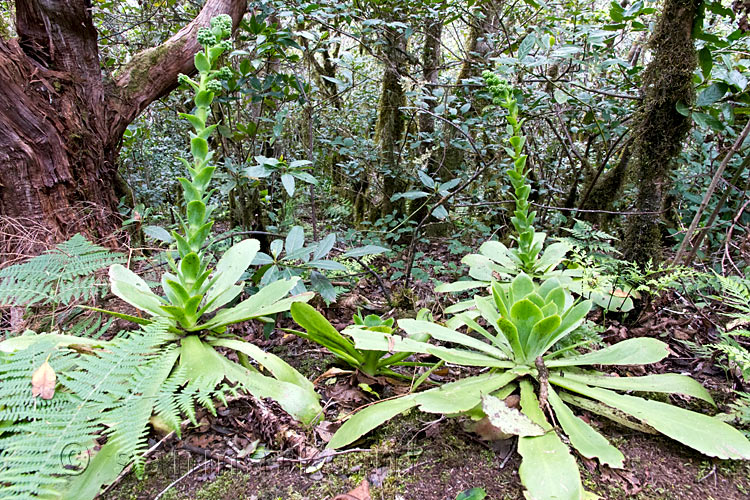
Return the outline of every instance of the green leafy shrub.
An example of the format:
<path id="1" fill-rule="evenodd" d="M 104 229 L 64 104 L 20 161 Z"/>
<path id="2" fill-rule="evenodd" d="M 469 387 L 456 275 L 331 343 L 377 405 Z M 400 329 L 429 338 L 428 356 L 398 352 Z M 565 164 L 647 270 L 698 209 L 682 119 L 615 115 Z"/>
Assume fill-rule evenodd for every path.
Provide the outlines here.
<path id="1" fill-rule="evenodd" d="M 274 239 L 270 245 L 270 255 L 263 252 L 257 252 L 251 264 L 262 266 L 252 278 L 262 286 L 268 284 L 279 279 L 299 279 L 291 293 L 301 294 L 307 291 L 305 280 L 309 281 L 311 289 L 317 292 L 328 303 L 335 302 L 337 295 L 336 290 L 326 274 L 333 272 L 346 272 L 350 269 L 343 263 L 329 258 L 336 242 L 336 233 L 330 233 L 320 241 L 305 245 L 304 229 L 300 226 L 293 226 L 285 239 Z M 386 248 L 370 245 L 355 248 L 341 254 L 341 260 L 351 257 L 356 257 L 376 255 L 386 251 Z"/>

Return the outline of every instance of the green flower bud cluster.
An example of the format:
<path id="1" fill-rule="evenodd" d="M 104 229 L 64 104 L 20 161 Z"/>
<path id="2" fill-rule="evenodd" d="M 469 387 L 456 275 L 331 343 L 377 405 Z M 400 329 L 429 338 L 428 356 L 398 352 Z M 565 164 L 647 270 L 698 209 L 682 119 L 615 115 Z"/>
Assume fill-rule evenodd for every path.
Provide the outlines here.
<path id="1" fill-rule="evenodd" d="M 537 211 L 529 211 L 530 205 L 528 199 L 531 192 L 531 186 L 527 178 L 526 165 L 527 155 L 522 154 L 526 139 L 521 130 L 524 120 L 519 118 L 518 104 L 514 96 L 512 87 L 503 79 L 491 72 L 485 71 L 482 75 L 493 98 L 493 103 L 506 109 L 508 113 L 506 117 L 508 124 L 506 131 L 509 137 L 508 142 L 510 146 L 505 148 L 513 163 L 513 168 L 506 170 L 514 190 L 513 196 L 517 204 L 511 221 L 518 235 L 514 237 L 518 244 L 518 248 L 515 253 L 520 260 L 522 270 L 531 274 L 537 258 L 542 249 L 542 243 L 537 237 L 533 224 Z"/>
<path id="2" fill-rule="evenodd" d="M 212 32 L 216 35 L 218 39 L 227 39 L 231 35 L 232 27 L 232 20 L 230 16 L 225 14 L 221 14 L 211 19 L 210 24 Z"/>
<path id="3" fill-rule="evenodd" d="M 215 78 L 222 80 L 228 80 L 233 76 L 233 72 L 231 68 L 227 66 L 224 66 L 218 70 L 215 74 Z"/>
<path id="4" fill-rule="evenodd" d="M 214 93 L 218 93 L 222 91 L 223 87 L 222 83 L 218 80 L 213 80 L 206 82 L 205 88 L 209 91 Z"/>
<path id="5" fill-rule="evenodd" d="M 489 71 L 484 71 L 482 75 L 485 80 L 488 89 L 493 96 L 493 104 L 497 105 L 501 105 L 506 101 L 508 96 L 512 94 L 512 88 L 505 79 L 503 79 Z"/>
<path id="6" fill-rule="evenodd" d="M 215 36 L 209 28 L 202 27 L 198 30 L 197 37 L 199 44 L 205 47 L 208 46 L 215 45 L 217 40 Z"/>
<path id="7" fill-rule="evenodd" d="M 181 177 L 177 179 L 182 186 L 187 209 L 185 215 L 180 217 L 181 232 L 173 231 L 179 257 L 178 262 L 170 258 L 169 263 L 172 272 L 164 274 L 162 285 L 171 305 L 163 307 L 187 329 L 191 328 L 202 313 L 198 308 L 211 283 L 207 278 L 210 274 L 209 266 L 210 256 L 203 253 L 202 248 L 210 234 L 213 223 L 211 215 L 215 207 L 208 205 L 209 199 L 213 192 L 209 187 L 215 168 L 212 161 L 213 157 L 208 141 L 218 124 L 207 125 L 210 110 L 215 94 L 222 91 L 224 85 L 214 77 L 227 71 L 215 69 L 219 58 L 225 51 L 226 39 L 231 33 L 231 17 L 219 16 L 220 20 L 212 19 L 211 28 L 199 29 L 198 38 L 204 49 L 195 55 L 194 63 L 198 73 L 196 80 L 182 74 L 177 78 L 180 83 L 193 87 L 195 108 L 193 114 L 181 113 L 181 117 L 187 119 L 194 129 L 190 134 L 190 150 L 192 161 L 180 158 L 190 174 L 190 178 Z"/>

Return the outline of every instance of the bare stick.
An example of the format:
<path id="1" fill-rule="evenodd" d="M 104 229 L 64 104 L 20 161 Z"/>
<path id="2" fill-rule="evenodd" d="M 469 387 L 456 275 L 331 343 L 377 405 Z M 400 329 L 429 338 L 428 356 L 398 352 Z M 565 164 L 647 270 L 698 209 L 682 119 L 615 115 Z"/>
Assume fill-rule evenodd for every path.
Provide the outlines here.
<path id="1" fill-rule="evenodd" d="M 204 465 L 208 464 L 211 460 L 207 460 L 201 463 L 200 463 L 194 467 L 182 476 L 171 483 L 156 496 L 153 500 L 158 500 L 168 491 L 182 480 Z"/>

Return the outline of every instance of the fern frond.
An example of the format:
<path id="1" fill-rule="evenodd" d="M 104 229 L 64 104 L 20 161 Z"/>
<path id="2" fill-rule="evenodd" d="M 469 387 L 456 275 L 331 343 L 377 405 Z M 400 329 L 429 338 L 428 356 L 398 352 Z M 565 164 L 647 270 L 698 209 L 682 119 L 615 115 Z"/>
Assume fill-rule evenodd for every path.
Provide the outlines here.
<path id="1" fill-rule="evenodd" d="M 103 280 L 96 277 L 96 272 L 111 265 L 126 260 L 123 254 L 114 252 L 90 242 L 77 233 L 74 237 L 51 250 L 24 263 L 10 266 L 0 271 L 0 305 L 69 304 L 75 301 L 86 301 L 107 288 Z"/>
<path id="2" fill-rule="evenodd" d="M 144 430 L 137 431 L 138 425 L 144 425 L 142 408 L 134 424 L 122 417 L 128 404 L 141 396 L 133 388 L 142 389 L 144 371 L 157 364 L 164 351 L 158 347 L 164 343 L 167 333 L 167 324 L 155 323 L 142 330 L 119 338 L 107 344 L 107 348 L 91 354 L 82 354 L 72 349 L 57 346 L 54 340 L 42 339 L 24 350 L 11 353 L 0 352 L 0 402 L 0 419 L 10 424 L 3 427 L 0 436 L 0 498 L 34 498 L 64 489 L 66 475 L 80 473 L 80 468 L 85 466 L 96 445 L 96 439 L 107 424 L 114 425 L 109 431 L 110 436 L 120 436 L 124 449 L 135 454 L 142 448 Z M 53 398 L 47 401 L 33 398 L 31 394 L 31 376 L 46 358 L 57 374 L 58 384 Z M 153 400 L 141 399 L 152 404 Z"/>

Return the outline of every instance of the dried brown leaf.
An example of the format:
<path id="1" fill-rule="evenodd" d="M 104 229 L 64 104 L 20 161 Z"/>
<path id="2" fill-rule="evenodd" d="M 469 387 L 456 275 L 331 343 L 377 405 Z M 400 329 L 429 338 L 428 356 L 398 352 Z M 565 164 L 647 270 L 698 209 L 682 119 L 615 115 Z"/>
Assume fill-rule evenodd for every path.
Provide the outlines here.
<path id="1" fill-rule="evenodd" d="M 56 381 L 56 373 L 46 360 L 32 375 L 32 393 L 33 397 L 41 396 L 42 399 L 49 400 L 54 396 Z"/>

